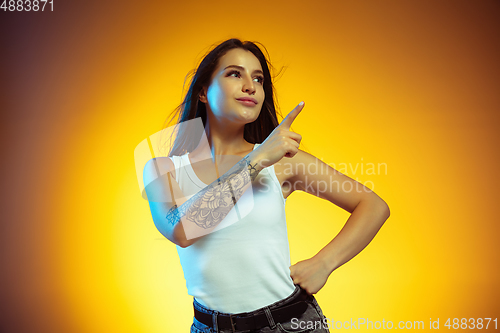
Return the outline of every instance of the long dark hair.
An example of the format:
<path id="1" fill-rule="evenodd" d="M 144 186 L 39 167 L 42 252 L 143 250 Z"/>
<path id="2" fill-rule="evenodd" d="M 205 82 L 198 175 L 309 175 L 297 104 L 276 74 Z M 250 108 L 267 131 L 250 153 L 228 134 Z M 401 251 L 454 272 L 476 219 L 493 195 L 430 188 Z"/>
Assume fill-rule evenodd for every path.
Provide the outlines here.
<path id="1" fill-rule="evenodd" d="M 229 39 L 219 44 L 205 55 L 191 79 L 188 90 L 183 101 L 174 111 L 170 119 L 171 120 L 178 116 L 177 125 L 187 121 L 200 117 L 203 123 L 203 129 L 206 125 L 207 113 L 205 103 L 199 101 L 199 96 L 204 86 L 209 86 L 212 75 L 218 64 L 220 58 L 226 54 L 230 49 L 240 48 L 252 52 L 259 61 L 261 65 L 264 76 L 263 88 L 265 93 L 265 97 L 260 114 L 256 120 L 251 123 L 245 124 L 244 131 L 244 139 L 250 143 L 262 143 L 268 136 L 278 125 L 277 114 L 275 100 L 275 92 L 273 86 L 272 77 L 269 68 L 273 68 L 268 59 L 254 41 L 242 41 L 238 39 Z M 189 152 L 195 149 L 202 134 L 197 131 L 194 133 L 186 128 L 172 133 L 176 135 L 175 141 L 170 150 L 167 156 L 179 156 Z M 199 135 L 198 139 L 192 136 Z M 266 52 L 265 47 L 259 43 Z"/>

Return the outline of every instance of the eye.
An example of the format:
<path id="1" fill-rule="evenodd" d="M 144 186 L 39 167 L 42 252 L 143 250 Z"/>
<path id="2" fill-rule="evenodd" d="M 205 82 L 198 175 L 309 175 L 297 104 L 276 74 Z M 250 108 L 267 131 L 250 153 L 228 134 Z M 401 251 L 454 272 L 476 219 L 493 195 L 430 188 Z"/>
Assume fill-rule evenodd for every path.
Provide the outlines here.
<path id="1" fill-rule="evenodd" d="M 233 71 L 228 72 L 227 76 L 241 77 L 239 76 L 241 76 L 240 72 L 236 70 L 231 70 Z"/>
<path id="2" fill-rule="evenodd" d="M 258 81 L 255 82 L 260 82 L 258 83 L 263 84 L 264 80 L 264 77 L 262 76 L 257 76 L 253 79 Z"/>

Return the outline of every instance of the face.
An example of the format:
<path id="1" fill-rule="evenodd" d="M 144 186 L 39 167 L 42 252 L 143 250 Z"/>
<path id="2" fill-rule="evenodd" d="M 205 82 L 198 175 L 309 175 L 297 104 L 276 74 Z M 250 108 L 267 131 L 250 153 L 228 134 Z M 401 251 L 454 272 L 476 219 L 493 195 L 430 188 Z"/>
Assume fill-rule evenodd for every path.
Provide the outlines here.
<path id="1" fill-rule="evenodd" d="M 219 59 L 218 65 L 213 73 L 210 85 L 204 88 L 200 96 L 200 101 L 206 104 L 208 116 L 213 116 L 220 120 L 244 124 L 252 122 L 257 119 L 263 104 L 265 96 L 263 85 L 264 76 L 262 70 L 259 60 L 250 52 L 239 48 L 228 50 L 224 56 Z"/>

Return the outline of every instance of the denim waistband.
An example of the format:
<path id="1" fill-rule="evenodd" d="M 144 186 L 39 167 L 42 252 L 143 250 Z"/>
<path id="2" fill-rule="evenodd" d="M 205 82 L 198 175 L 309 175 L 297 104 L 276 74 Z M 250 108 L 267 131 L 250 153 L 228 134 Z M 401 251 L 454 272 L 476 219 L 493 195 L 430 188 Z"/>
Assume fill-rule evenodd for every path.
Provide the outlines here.
<path id="1" fill-rule="evenodd" d="M 242 316 L 250 316 L 262 313 L 266 308 L 271 310 L 291 303 L 299 296 L 301 292 L 306 293 L 299 285 L 295 285 L 295 290 L 287 297 L 272 304 L 255 310 L 250 312 L 235 314 Z M 229 313 L 221 312 L 207 308 L 194 299 L 193 305 L 198 311 L 213 315 L 225 315 L 229 316 Z M 309 298 L 315 298 L 311 295 L 309 295 Z"/>

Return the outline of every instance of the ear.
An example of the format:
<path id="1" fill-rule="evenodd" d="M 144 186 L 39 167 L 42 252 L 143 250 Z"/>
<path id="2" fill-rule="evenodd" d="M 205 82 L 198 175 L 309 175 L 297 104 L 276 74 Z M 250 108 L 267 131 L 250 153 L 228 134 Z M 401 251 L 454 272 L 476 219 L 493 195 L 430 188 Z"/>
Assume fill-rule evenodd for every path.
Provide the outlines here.
<path id="1" fill-rule="evenodd" d="M 201 91 L 200 90 L 199 99 L 201 102 L 206 104 L 208 102 L 207 97 L 206 87 L 203 87 Z"/>

